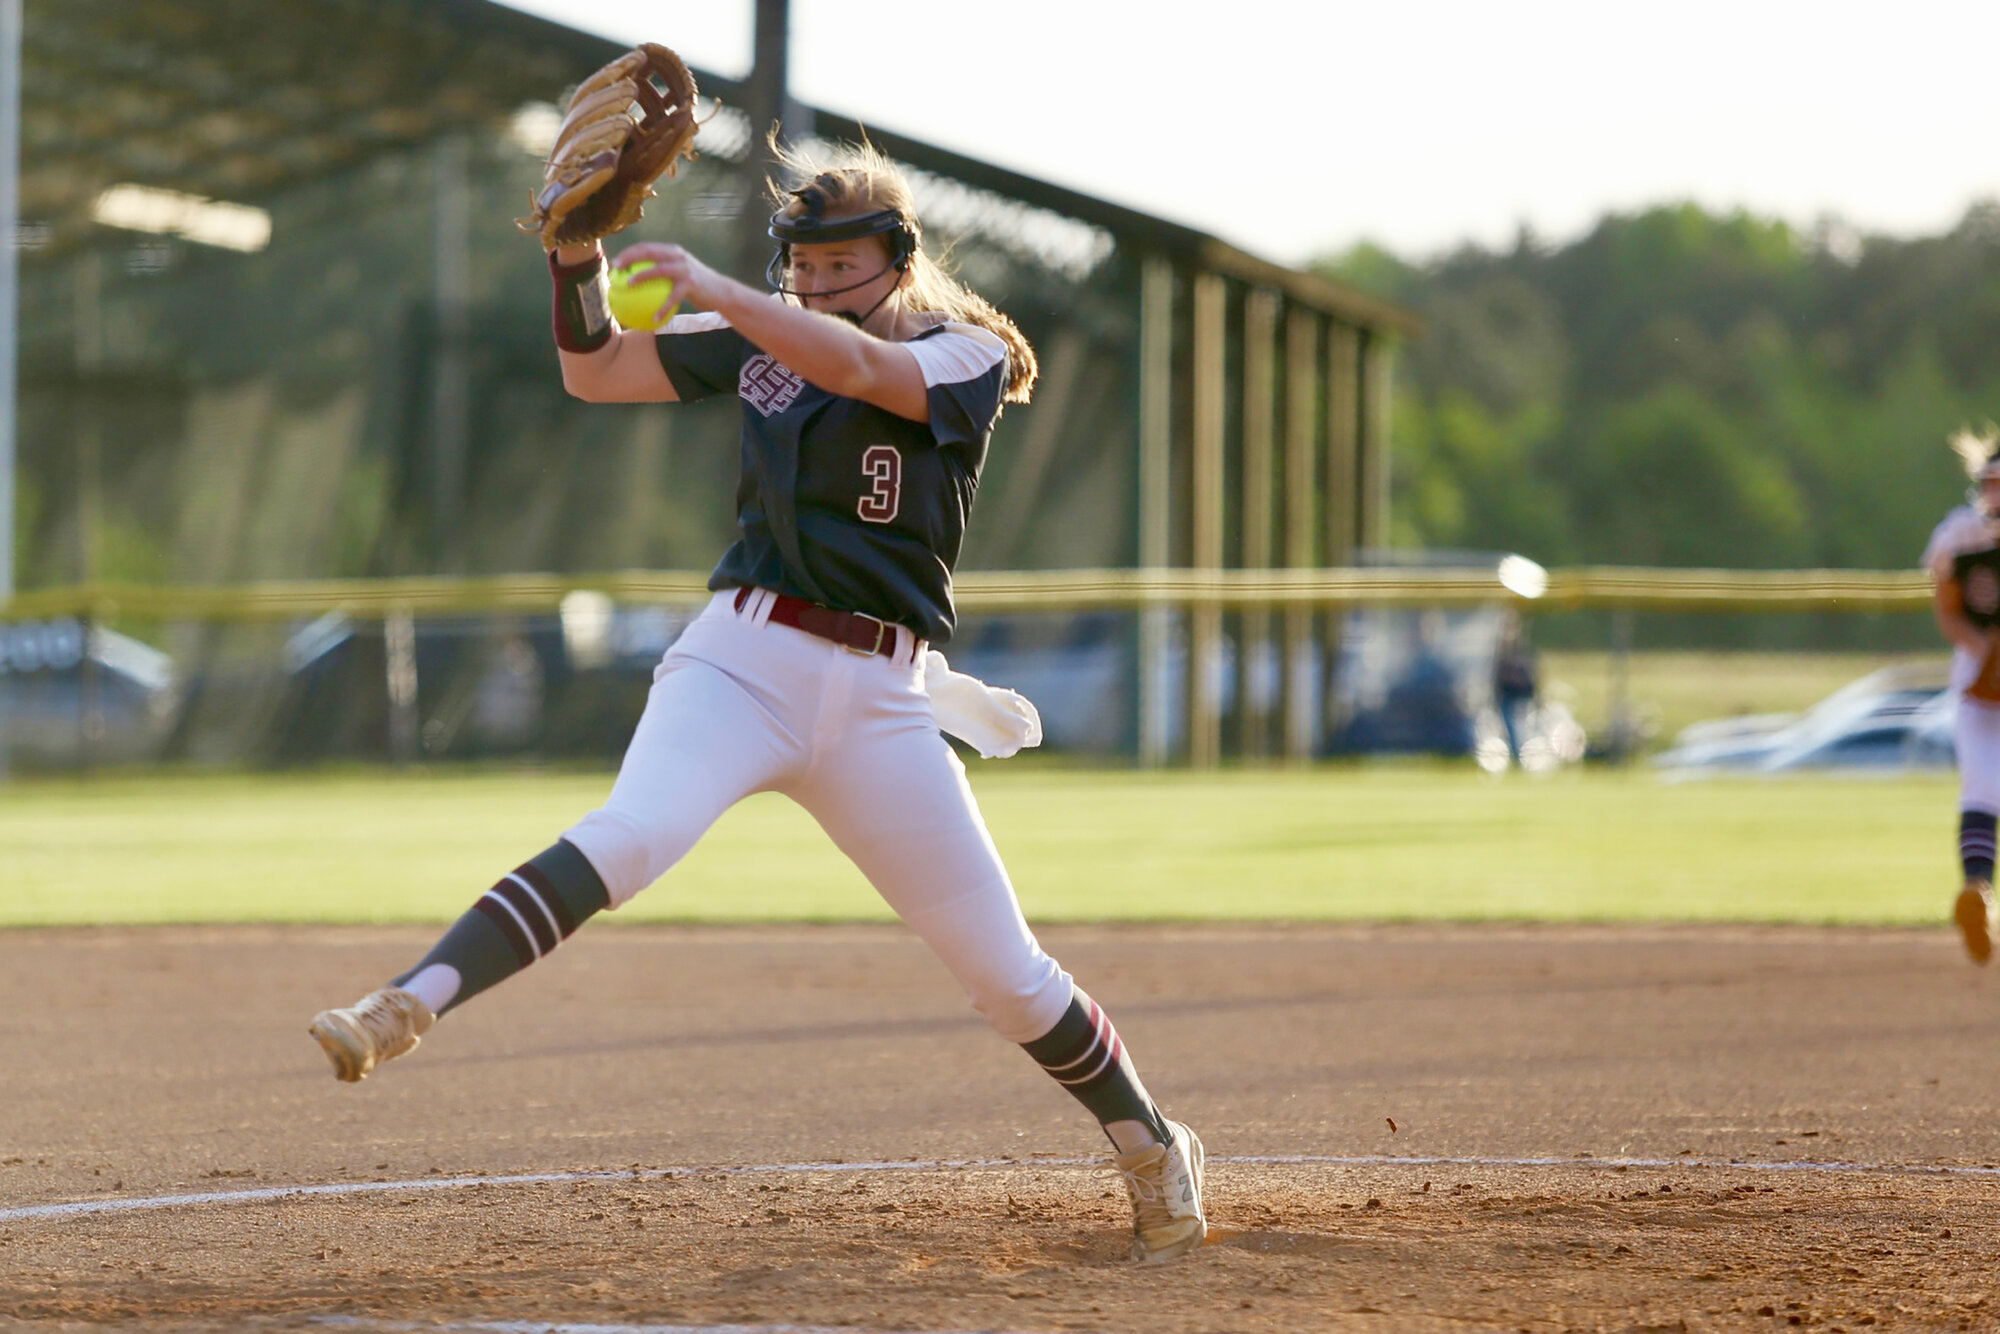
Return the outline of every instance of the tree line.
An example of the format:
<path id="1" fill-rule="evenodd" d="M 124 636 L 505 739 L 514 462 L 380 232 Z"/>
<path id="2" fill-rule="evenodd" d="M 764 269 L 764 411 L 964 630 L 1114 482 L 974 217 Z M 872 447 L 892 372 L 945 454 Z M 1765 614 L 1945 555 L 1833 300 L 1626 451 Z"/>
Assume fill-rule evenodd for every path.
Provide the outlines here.
<path id="1" fill-rule="evenodd" d="M 1833 221 L 1809 232 L 1742 212 L 1717 214 L 1686 204 L 1606 217 L 1577 241 L 1548 247 L 1525 233 L 1505 252 L 1468 247 L 1429 262 L 1410 262 L 1371 244 L 1319 261 L 1320 271 L 1418 312 L 1429 327 L 1400 354 L 1392 428 L 1391 538 L 1395 546 L 1515 550 L 1550 565 L 1597 563 L 1679 566 L 1900 568 L 1913 565 L 1932 526 L 1962 495 L 1967 481 L 1944 441 L 1953 430 L 2000 415 L 2000 203 L 1979 203 L 1943 236 L 1906 238 L 1859 234 Z"/>

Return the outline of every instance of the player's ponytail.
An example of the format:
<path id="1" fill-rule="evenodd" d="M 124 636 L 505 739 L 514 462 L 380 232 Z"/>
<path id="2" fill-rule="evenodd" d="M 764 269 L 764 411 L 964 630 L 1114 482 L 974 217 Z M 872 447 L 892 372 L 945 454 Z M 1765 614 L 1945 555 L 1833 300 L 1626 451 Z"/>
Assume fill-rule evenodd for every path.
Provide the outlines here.
<path id="1" fill-rule="evenodd" d="M 1008 356 L 1008 377 L 1003 396 L 1005 402 L 1028 403 L 1038 374 L 1038 363 L 1031 345 L 1011 319 L 953 277 L 943 263 L 924 248 L 912 191 L 899 165 L 865 140 L 859 144 L 840 144 L 821 154 L 780 145 L 773 136 L 770 147 L 777 159 L 798 184 L 790 188 L 774 180 L 766 183 L 779 211 L 798 216 L 808 207 L 795 191 L 810 182 L 819 196 L 820 209 L 831 215 L 884 211 L 896 213 L 915 244 L 902 286 L 906 310 L 938 312 L 951 321 L 982 327 L 1005 343 Z"/>
<path id="2" fill-rule="evenodd" d="M 1989 420 L 1982 429 L 1976 430 L 1969 426 L 1963 426 L 1949 438 L 1949 445 L 1960 458 L 1969 477 L 1976 481 L 1982 480 L 2000 455 L 2000 427 Z"/>

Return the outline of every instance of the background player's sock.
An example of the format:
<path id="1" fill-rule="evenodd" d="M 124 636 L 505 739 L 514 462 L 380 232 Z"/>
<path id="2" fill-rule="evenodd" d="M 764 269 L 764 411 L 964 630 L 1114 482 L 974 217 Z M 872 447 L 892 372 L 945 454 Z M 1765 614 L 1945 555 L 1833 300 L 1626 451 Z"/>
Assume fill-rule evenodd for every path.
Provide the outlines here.
<path id="1" fill-rule="evenodd" d="M 1140 1080 L 1109 1017 L 1079 988 L 1074 991 L 1071 1005 L 1048 1034 L 1020 1045 L 1054 1078 L 1082 1103 L 1097 1119 L 1120 1152 L 1128 1152 L 1168 1138 L 1163 1117 Z"/>
<path id="2" fill-rule="evenodd" d="M 1996 816 L 1990 812 L 1963 810 L 1961 814 L 1959 841 L 1960 856 L 1965 878 L 1991 881 L 1994 875 L 1996 842 Z"/>
<path id="3" fill-rule="evenodd" d="M 416 995 L 436 1014 L 441 1014 L 533 963 L 570 936 L 585 919 L 609 905 L 609 894 L 591 864 L 572 844 L 560 841 L 501 879 L 458 920 L 416 967 L 394 980 L 396 985 Z"/>

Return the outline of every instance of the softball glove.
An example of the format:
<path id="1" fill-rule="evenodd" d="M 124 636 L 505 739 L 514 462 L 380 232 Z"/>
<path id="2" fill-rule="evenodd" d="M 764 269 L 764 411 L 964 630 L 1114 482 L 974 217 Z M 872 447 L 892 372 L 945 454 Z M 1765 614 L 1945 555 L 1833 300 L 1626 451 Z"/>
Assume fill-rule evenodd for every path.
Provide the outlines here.
<path id="1" fill-rule="evenodd" d="M 538 233 L 545 249 L 592 241 L 625 229 L 642 216 L 644 201 L 657 193 L 651 185 L 663 175 L 675 174 L 680 157 L 693 157 L 692 142 L 700 126 L 693 115 L 697 86 L 685 63 L 669 48 L 648 42 L 608 64 L 583 82 L 572 96 L 547 162 L 544 184 L 531 195 L 532 214 L 516 221 L 522 230 Z"/>

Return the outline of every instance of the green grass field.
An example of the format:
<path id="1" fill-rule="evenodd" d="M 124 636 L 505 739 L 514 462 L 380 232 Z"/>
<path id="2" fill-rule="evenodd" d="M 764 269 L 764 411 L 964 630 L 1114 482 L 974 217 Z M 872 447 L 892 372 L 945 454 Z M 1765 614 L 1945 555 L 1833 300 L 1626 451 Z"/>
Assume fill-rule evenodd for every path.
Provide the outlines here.
<path id="1" fill-rule="evenodd" d="M 1943 921 L 1955 883 L 1955 780 L 1947 774 L 1889 778 L 1831 777 L 1667 783 L 1643 769 L 1492 778 L 1462 766 L 1389 765 L 1195 775 L 1086 771 L 1015 761 L 973 765 L 974 786 L 1030 916 L 1037 921 L 1279 919 L 1635 920 L 1913 923 Z M 399 773 L 366 771 L 315 775 L 168 776 L 16 781 L 0 788 L 0 926 L 116 923 L 449 921 L 494 880 L 603 798 L 610 775 L 540 771 Z M 732 810 L 682 865 L 616 916 L 622 921 L 878 920 L 889 914 L 805 814 L 781 798 L 759 797 Z"/>

